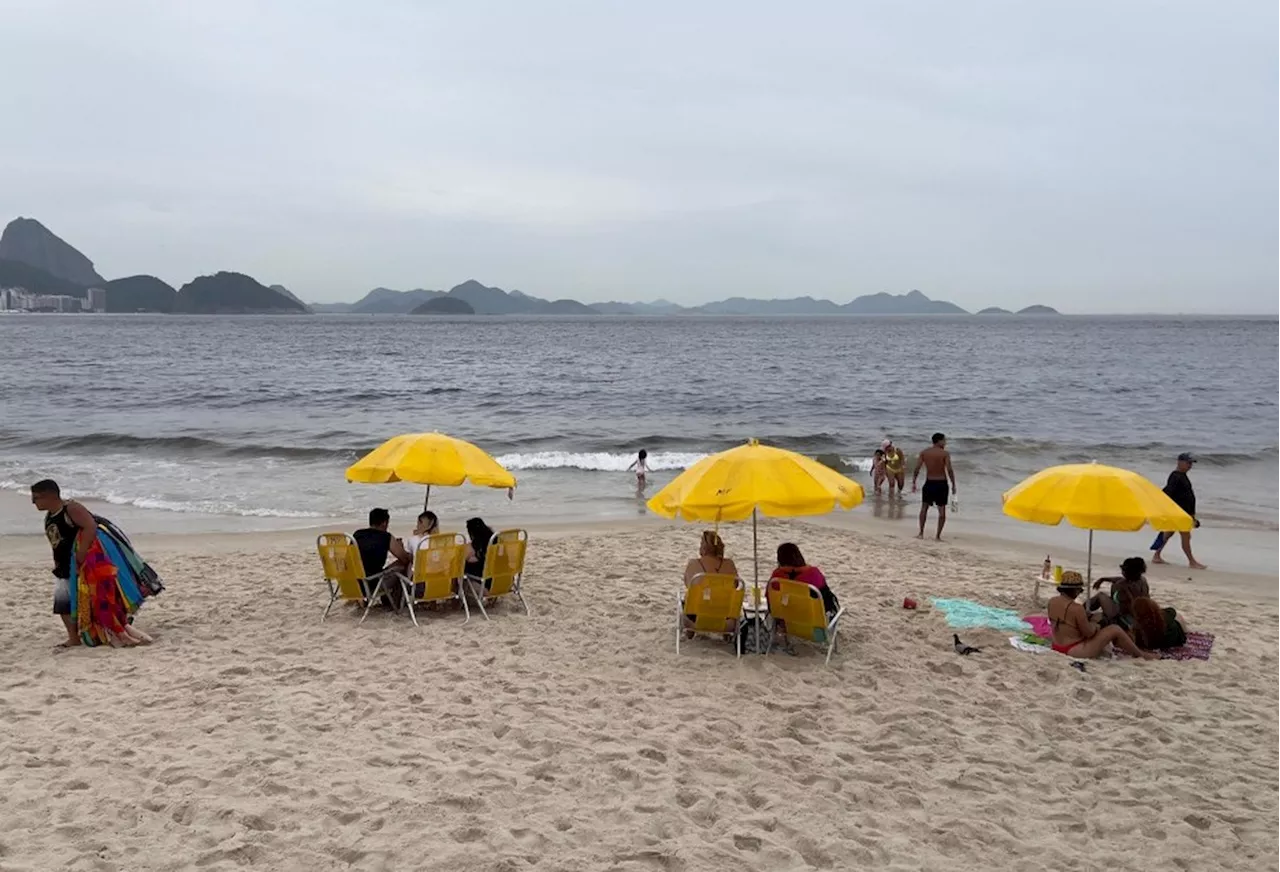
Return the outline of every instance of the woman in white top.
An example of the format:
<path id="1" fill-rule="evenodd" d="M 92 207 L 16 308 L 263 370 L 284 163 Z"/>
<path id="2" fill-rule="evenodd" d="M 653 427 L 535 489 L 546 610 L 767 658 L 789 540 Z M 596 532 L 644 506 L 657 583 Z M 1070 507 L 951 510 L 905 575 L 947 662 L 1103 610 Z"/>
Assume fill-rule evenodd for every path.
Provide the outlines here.
<path id="1" fill-rule="evenodd" d="M 416 525 L 413 532 L 407 539 L 406 544 L 410 556 L 416 555 L 419 546 L 431 536 L 439 532 L 439 526 L 436 514 L 430 511 L 425 511 L 418 516 Z"/>

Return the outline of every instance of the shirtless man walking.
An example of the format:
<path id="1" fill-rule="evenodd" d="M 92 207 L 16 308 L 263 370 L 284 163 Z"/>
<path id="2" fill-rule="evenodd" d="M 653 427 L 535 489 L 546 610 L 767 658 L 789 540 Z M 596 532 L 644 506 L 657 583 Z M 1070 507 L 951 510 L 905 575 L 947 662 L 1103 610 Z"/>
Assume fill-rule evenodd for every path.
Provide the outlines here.
<path id="1" fill-rule="evenodd" d="M 936 539 L 940 541 L 946 521 L 947 506 L 952 493 L 958 493 L 950 456 L 946 448 L 946 436 L 940 432 L 932 435 L 932 446 L 921 452 L 913 473 L 912 493 L 916 493 L 919 474 L 922 467 L 926 468 L 926 480 L 922 494 L 922 505 L 919 517 L 919 532 L 917 538 L 923 539 L 925 527 L 930 506 L 935 505 L 938 509 L 938 518 Z"/>

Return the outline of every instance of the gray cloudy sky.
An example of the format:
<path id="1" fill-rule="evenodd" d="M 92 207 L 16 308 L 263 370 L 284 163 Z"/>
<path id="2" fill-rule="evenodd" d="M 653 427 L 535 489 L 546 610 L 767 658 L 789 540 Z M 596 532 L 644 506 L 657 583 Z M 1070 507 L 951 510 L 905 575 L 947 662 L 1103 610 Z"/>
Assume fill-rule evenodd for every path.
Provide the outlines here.
<path id="1" fill-rule="evenodd" d="M 862 293 L 915 289 L 971 307 L 1047 302 L 1069 311 L 1277 311 L 1277 10 L 1275 2 L 1088 2 L 742 2 L 394 2 L 129 2 L 0 0 L 5 42 L 0 58 L 0 217 L 34 216 L 90 256 L 108 279 L 146 271 L 178 285 L 201 273 L 234 268 L 317 301 L 355 299 L 373 286 L 445 288 L 468 278 L 541 295 L 588 300 L 666 298 L 691 304 L 729 296 L 825 296 L 841 302 Z"/>

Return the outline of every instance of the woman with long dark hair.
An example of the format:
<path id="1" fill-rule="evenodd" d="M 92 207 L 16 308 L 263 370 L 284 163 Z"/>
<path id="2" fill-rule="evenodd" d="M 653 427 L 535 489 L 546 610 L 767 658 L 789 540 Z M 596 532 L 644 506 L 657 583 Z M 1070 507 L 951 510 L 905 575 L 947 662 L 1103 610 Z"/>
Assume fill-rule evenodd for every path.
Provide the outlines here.
<path id="1" fill-rule="evenodd" d="M 479 578 L 483 576 L 487 551 L 495 533 L 480 517 L 470 518 L 466 523 L 466 527 L 470 541 L 467 550 L 465 569 L 467 575 Z"/>
<path id="2" fill-rule="evenodd" d="M 807 564 L 798 546 L 793 543 L 787 542 L 780 545 L 777 550 L 777 567 L 770 576 L 775 579 L 781 578 L 805 583 L 817 589 L 823 600 L 825 612 L 830 616 L 839 610 L 838 598 L 829 587 L 821 570 L 814 566 Z"/>
<path id="3" fill-rule="evenodd" d="M 1173 608 L 1161 608 L 1151 597 L 1139 597 L 1132 600 L 1133 626 L 1133 635 L 1138 647 L 1148 651 L 1162 650 L 1178 647 L 1186 643 L 1186 634 L 1185 629 Z"/>

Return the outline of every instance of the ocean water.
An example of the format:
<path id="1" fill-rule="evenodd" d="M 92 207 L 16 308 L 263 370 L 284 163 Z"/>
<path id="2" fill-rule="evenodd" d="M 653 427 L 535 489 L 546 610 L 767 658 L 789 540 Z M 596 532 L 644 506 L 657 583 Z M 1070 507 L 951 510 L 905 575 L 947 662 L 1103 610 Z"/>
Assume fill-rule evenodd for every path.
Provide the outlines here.
<path id="1" fill-rule="evenodd" d="M 869 456 L 887 434 L 913 456 L 937 429 L 949 436 L 966 516 L 999 518 L 999 493 L 1044 465 L 1092 460 L 1133 468 L 1162 483 L 1178 452 L 1191 450 L 1203 459 L 1194 474 L 1205 525 L 1266 533 L 1274 546 L 1277 516 L 1277 319 L 1021 318 L 510 318 L 442 320 L 359 316 L 270 317 L 50 316 L 0 316 L 0 490 L 23 491 L 38 477 L 55 477 L 72 493 L 142 510 L 162 528 L 179 520 L 213 529 L 311 525 L 325 518 L 358 516 L 374 504 L 409 513 L 422 502 L 418 487 L 349 485 L 342 471 L 365 451 L 399 432 L 438 430 L 473 440 L 497 456 L 521 481 L 513 504 L 500 492 L 466 488 L 435 492 L 432 502 L 446 512 L 590 519 L 633 517 L 644 511 L 626 468 L 639 448 L 648 449 L 656 487 L 699 457 L 753 437 L 809 454 L 866 482 Z M 0 533 L 32 531 L 33 518 L 0 515 Z"/>

